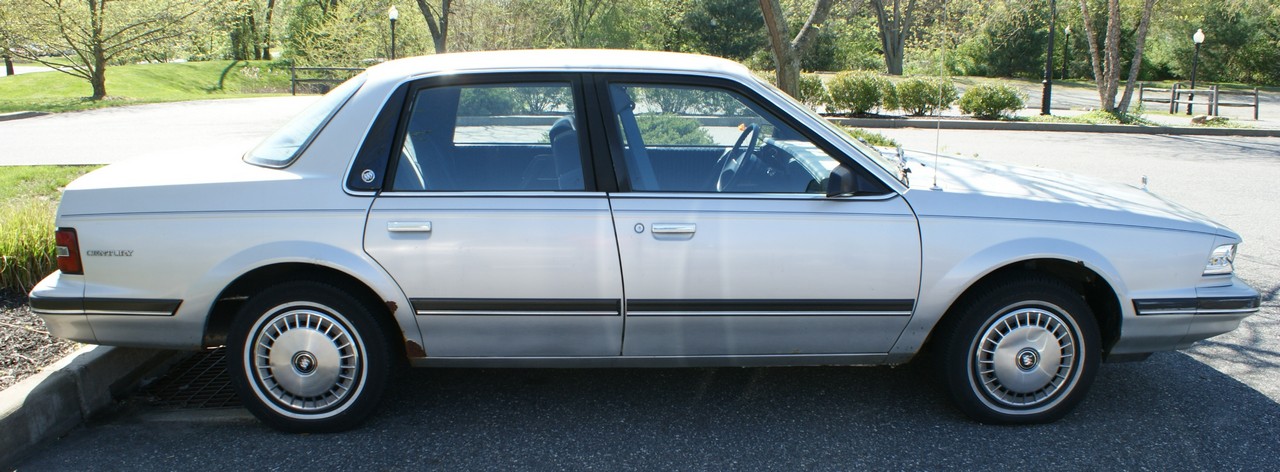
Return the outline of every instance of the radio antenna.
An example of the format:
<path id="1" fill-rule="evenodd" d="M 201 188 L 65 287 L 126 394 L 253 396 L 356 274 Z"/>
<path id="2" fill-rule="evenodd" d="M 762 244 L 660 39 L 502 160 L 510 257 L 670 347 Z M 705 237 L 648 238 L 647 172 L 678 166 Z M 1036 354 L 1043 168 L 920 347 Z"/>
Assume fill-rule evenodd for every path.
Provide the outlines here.
<path id="1" fill-rule="evenodd" d="M 943 2 L 943 34 L 941 42 L 941 60 L 939 66 L 942 79 L 938 81 L 939 104 L 943 104 L 946 98 L 944 88 L 949 79 L 949 70 L 946 65 L 947 37 L 948 32 L 947 23 L 949 19 L 949 8 L 945 0 Z M 943 190 L 938 185 L 938 157 L 940 153 L 940 145 L 941 127 L 943 107 L 939 106 L 936 112 L 936 123 L 935 146 L 933 169 L 933 182 L 931 190 L 938 191 Z"/>

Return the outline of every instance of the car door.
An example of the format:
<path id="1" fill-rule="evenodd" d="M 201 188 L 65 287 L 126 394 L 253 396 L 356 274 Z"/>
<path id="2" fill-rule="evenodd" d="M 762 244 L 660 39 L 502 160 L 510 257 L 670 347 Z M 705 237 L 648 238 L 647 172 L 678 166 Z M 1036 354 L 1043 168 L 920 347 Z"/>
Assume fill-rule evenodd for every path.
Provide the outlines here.
<path id="1" fill-rule="evenodd" d="M 729 83 L 621 76 L 600 80 L 601 101 L 608 104 L 609 138 L 624 191 L 610 195 L 627 295 L 624 356 L 709 356 L 843 354 L 887 353 L 909 319 L 918 292 L 920 261 L 917 221 L 904 199 L 863 171 L 853 170 L 864 191 L 856 195 L 828 197 L 824 191 L 832 169 L 853 162 L 839 160 L 824 145 L 750 91 Z"/>
<path id="2" fill-rule="evenodd" d="M 413 304 L 429 357 L 619 356 L 622 332 L 620 267 L 607 197 L 585 175 L 590 175 L 585 132 L 580 132 L 582 95 L 576 75 L 508 75 L 471 77 L 463 75 L 425 81 L 410 88 L 394 139 L 391 170 L 369 212 L 365 236 L 365 250 L 395 278 Z"/>

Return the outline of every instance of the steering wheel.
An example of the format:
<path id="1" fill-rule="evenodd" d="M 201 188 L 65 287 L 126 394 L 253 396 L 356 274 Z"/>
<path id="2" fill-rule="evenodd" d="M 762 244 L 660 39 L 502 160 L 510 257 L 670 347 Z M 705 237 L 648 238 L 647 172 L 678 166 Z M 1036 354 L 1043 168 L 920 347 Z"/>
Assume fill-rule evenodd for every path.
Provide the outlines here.
<path id="1" fill-rule="evenodd" d="M 720 160 L 722 161 L 721 168 L 718 174 L 715 188 L 717 192 L 724 192 L 733 185 L 740 173 L 744 173 L 753 167 L 757 159 L 755 155 L 761 126 L 754 124 L 747 124 L 733 146 Z"/>

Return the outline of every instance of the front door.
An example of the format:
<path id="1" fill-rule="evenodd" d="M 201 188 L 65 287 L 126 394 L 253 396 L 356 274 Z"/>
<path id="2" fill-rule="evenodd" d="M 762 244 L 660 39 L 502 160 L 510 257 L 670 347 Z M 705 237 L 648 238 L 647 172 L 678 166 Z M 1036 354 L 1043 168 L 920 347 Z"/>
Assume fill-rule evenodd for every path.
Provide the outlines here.
<path id="1" fill-rule="evenodd" d="M 428 357 L 618 356 L 621 351 L 622 328 L 620 267 L 608 201 L 604 193 L 592 191 L 583 173 L 585 138 L 579 131 L 581 94 L 574 76 L 552 76 L 504 82 L 498 78 L 425 84 L 409 92 L 408 110 L 395 144 L 402 150 L 384 189 L 372 205 L 365 233 L 365 249 L 397 280 L 414 306 Z"/>
<path id="2" fill-rule="evenodd" d="M 626 329 L 623 355 L 635 356 L 801 355 L 806 354 L 882 354 L 889 350 L 910 317 L 918 289 L 920 264 L 919 235 L 914 215 L 902 197 L 889 191 L 830 198 L 825 195 L 825 180 L 840 162 L 745 92 L 708 85 L 651 83 L 618 79 L 604 85 L 612 111 L 614 152 L 625 162 L 617 166 L 629 190 L 611 196 L 626 291 Z"/>

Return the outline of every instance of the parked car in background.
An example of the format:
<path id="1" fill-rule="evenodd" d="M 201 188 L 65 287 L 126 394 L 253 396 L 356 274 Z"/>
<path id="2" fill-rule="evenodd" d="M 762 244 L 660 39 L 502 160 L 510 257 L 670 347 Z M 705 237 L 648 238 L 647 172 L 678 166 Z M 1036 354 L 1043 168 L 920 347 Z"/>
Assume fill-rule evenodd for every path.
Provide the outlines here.
<path id="1" fill-rule="evenodd" d="M 230 377 L 246 406 L 266 424 L 288 431 L 337 431 L 355 426 L 371 413 L 400 365 L 499 367 L 761 366 L 899 364 L 919 356 L 936 366 L 960 409 L 983 423 L 1034 423 L 1058 420 L 1082 400 L 1102 360 L 1133 360 L 1230 331 L 1258 308 L 1259 294 L 1232 275 L 1239 236 L 1221 225 L 1144 190 L 1038 169 L 1021 169 L 973 160 L 883 152 L 859 142 L 733 62 L 701 56 L 654 52 L 561 50 L 446 54 L 385 62 L 346 82 L 241 158 L 200 153 L 111 165 L 69 185 L 56 217 L 59 269 L 31 292 L 31 305 L 57 336 L 88 343 L 182 349 L 227 345 Z"/>

